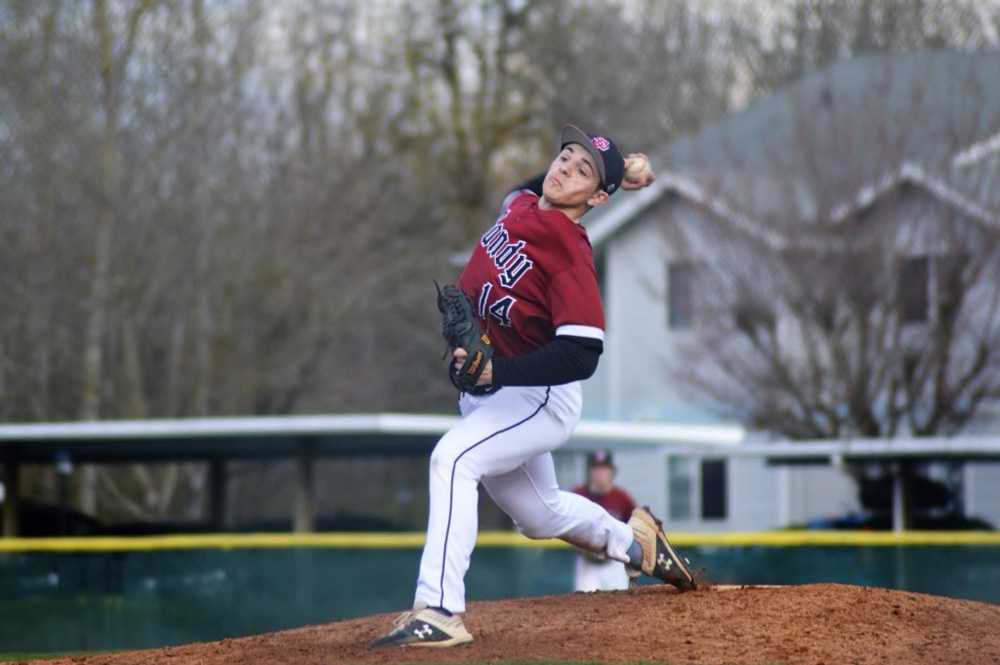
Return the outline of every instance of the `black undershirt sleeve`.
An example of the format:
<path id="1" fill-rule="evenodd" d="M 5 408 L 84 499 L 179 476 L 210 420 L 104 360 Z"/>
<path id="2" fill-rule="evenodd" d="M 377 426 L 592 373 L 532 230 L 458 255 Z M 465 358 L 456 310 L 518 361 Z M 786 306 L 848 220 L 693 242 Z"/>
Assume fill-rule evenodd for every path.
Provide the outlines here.
<path id="1" fill-rule="evenodd" d="M 543 195 L 543 183 L 547 173 L 542 173 L 512 188 L 511 192 L 523 190 L 527 190 L 531 191 L 540 197 Z"/>
<path id="2" fill-rule="evenodd" d="M 533 352 L 513 358 L 493 357 L 493 385 L 504 386 L 541 386 L 558 385 L 588 378 L 596 371 L 599 357 L 603 350 L 603 342 L 595 339 L 571 336 L 559 336 Z"/>

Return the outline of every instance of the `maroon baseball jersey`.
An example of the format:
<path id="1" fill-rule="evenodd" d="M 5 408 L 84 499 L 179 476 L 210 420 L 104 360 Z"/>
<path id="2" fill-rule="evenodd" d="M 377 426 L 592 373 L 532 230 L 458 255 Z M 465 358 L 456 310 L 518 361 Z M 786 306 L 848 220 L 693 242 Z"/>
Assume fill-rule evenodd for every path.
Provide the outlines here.
<path id="1" fill-rule="evenodd" d="M 480 239 L 457 283 L 471 300 L 483 329 L 493 340 L 496 354 L 502 357 L 520 356 L 539 348 L 560 334 L 604 340 L 604 318 L 591 247 L 585 229 L 558 210 L 538 208 L 539 197 L 531 191 L 519 191 L 507 197 L 501 217 Z"/>
<path id="2" fill-rule="evenodd" d="M 618 487 L 614 487 L 606 494 L 600 495 L 592 494 L 586 485 L 581 485 L 573 488 L 573 492 L 583 496 L 603 507 L 608 513 L 620 521 L 627 522 L 636 505 L 630 495 L 626 492 Z"/>

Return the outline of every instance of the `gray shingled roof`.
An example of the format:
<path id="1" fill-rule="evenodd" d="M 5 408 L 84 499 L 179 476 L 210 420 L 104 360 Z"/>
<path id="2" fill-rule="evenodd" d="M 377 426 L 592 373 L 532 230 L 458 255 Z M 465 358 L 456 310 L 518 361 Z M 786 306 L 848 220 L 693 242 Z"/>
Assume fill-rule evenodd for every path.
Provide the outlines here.
<path id="1" fill-rule="evenodd" d="M 615 195 L 612 202 L 585 217 L 594 244 L 601 243 L 667 192 L 675 192 L 711 210 L 772 244 L 779 244 L 784 224 L 835 223 L 903 182 L 913 183 L 977 216 L 981 222 L 1000 229 L 1000 187 L 995 186 L 1000 163 L 1000 52 L 968 53 L 938 51 L 899 55 L 865 56 L 840 63 L 805 78 L 692 135 L 679 138 L 650 155 L 660 178 L 643 193 Z"/>

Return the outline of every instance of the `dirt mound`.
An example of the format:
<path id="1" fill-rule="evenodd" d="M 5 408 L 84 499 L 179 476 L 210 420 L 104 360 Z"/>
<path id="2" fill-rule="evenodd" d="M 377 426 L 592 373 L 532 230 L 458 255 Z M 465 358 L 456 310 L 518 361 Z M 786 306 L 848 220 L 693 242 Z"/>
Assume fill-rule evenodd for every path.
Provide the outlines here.
<path id="1" fill-rule="evenodd" d="M 902 663 L 909 664 L 1000 664 L 1000 606 L 890 590 L 839 585 L 808 585 L 780 587 L 725 587 L 682 594 L 665 587 L 643 587 L 638 590 L 471 603 L 465 622 L 477 641 L 451 649 L 369 649 L 366 644 L 389 626 L 393 615 L 382 615 L 220 642 L 46 662 L 51 663 L 84 663 L 88 665 L 265 663 L 269 664 L 478 662 L 505 660 L 566 660 L 607 662 L 666 661 L 672 663 L 761 664 L 773 662 L 818 665 Z"/>

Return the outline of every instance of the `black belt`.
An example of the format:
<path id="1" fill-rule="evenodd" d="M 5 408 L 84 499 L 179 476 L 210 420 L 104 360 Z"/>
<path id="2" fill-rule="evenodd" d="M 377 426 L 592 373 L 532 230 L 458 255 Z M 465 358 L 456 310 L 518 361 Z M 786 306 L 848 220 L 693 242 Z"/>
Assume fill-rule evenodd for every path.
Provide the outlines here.
<path id="1" fill-rule="evenodd" d="M 466 392 L 473 396 L 484 396 L 492 394 L 500 390 L 503 386 L 493 385 L 485 385 L 483 386 L 477 386 Z"/>

